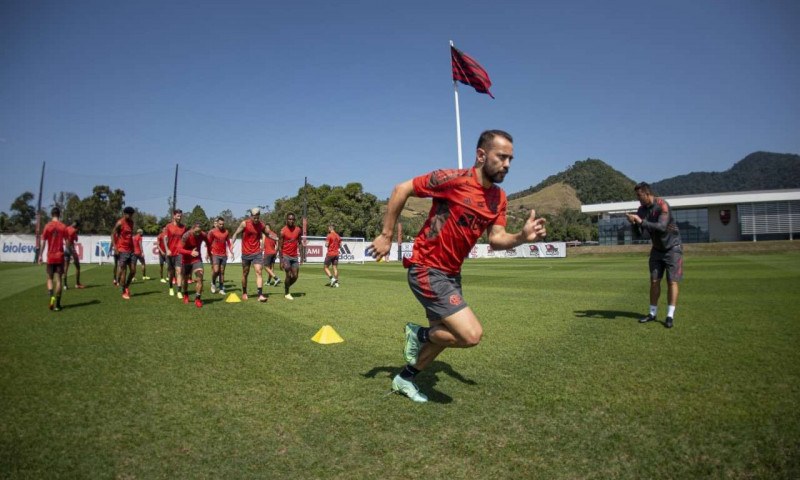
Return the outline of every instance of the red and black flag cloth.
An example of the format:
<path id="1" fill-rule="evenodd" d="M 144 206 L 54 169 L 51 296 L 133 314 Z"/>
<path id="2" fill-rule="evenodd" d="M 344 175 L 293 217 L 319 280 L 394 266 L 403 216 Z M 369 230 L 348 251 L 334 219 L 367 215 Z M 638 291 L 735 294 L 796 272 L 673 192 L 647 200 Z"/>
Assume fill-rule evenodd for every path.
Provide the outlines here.
<path id="1" fill-rule="evenodd" d="M 484 68 L 475 60 L 468 55 L 452 46 L 451 47 L 452 72 L 453 80 L 473 87 L 477 92 L 488 94 L 492 99 L 494 97 L 489 90 L 492 84 L 488 74 Z"/>

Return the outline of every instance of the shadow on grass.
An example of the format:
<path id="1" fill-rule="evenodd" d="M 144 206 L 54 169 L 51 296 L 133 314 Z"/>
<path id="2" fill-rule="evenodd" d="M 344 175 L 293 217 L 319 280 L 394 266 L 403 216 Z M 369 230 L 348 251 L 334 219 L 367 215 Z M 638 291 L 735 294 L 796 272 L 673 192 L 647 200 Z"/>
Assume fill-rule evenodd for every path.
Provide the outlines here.
<path id="1" fill-rule="evenodd" d="M 476 385 L 477 383 L 473 380 L 466 378 L 456 371 L 447 363 L 439 361 L 435 361 L 426 370 L 422 372 L 416 377 L 415 381 L 420 390 L 428 396 L 429 401 L 437 403 L 447 404 L 453 401 L 452 397 L 435 389 L 435 387 L 439 380 L 439 374 L 445 374 L 456 380 L 468 385 Z M 400 370 L 396 367 L 382 366 L 373 368 L 369 371 L 361 374 L 364 378 L 374 378 L 383 373 L 390 383 L 394 375 L 398 374 Z"/>
<path id="2" fill-rule="evenodd" d="M 630 312 L 611 310 L 582 310 L 574 312 L 576 317 L 581 318 L 605 319 L 614 320 L 620 318 L 625 318 L 638 319 L 644 315 L 636 312 Z"/>
<path id="3" fill-rule="evenodd" d="M 76 308 L 93 305 L 100 304 L 100 300 L 94 299 L 93 300 L 85 302 L 77 303 L 73 303 L 62 305 L 62 310 Z"/>

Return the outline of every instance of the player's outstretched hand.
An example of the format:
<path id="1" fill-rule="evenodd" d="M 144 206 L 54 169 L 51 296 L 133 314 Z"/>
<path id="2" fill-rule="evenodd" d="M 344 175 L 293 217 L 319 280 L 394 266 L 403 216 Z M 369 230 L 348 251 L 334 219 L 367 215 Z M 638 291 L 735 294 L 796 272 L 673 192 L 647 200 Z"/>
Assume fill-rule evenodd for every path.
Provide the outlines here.
<path id="1" fill-rule="evenodd" d="M 524 237 L 527 242 L 532 242 L 543 239 L 547 234 L 545 225 L 547 221 L 543 218 L 536 218 L 535 210 L 532 209 L 528 218 L 523 228 Z"/>
<path id="2" fill-rule="evenodd" d="M 389 254 L 391 247 L 391 240 L 388 236 L 380 235 L 373 240 L 373 242 L 366 248 L 366 254 L 370 256 L 376 260 L 380 260 L 381 258 L 385 257 Z"/>

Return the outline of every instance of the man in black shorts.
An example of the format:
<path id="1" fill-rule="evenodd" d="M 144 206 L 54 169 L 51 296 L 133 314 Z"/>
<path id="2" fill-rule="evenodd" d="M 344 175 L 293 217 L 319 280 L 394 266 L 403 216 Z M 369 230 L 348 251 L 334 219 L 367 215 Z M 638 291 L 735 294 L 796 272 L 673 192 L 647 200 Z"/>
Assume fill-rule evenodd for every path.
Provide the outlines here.
<path id="1" fill-rule="evenodd" d="M 627 214 L 628 220 L 640 234 L 648 233 L 653 243 L 649 259 L 650 281 L 650 303 L 648 315 L 639 320 L 640 324 L 656 320 L 658 302 L 661 290 L 661 281 L 666 271 L 668 287 L 667 300 L 668 304 L 666 318 L 664 324 L 665 328 L 672 328 L 679 290 L 678 285 L 683 276 L 682 265 L 682 247 L 680 233 L 674 217 L 668 203 L 662 198 L 655 196 L 649 184 L 643 182 L 635 185 L 634 190 L 640 205 L 636 214 Z"/>

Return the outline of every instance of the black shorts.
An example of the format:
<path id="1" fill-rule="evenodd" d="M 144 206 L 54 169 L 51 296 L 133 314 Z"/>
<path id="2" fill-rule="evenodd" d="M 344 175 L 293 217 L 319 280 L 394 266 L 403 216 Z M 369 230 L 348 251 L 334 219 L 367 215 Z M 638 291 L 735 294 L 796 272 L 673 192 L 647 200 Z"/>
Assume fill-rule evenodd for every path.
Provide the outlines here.
<path id="1" fill-rule="evenodd" d="M 660 251 L 652 249 L 650 253 L 649 262 L 650 277 L 652 281 L 661 280 L 666 272 L 668 282 L 680 282 L 683 276 L 682 263 L 682 246 L 678 245 L 666 251 Z"/>
<path id="2" fill-rule="evenodd" d="M 167 261 L 166 255 L 165 254 L 159 253 L 159 263 L 160 265 L 164 265 Z"/>
<path id="3" fill-rule="evenodd" d="M 143 254 L 137 254 L 139 255 L 134 255 L 135 259 L 135 261 L 139 263 L 144 265 L 145 263 L 145 259 Z"/>
<path id="4" fill-rule="evenodd" d="M 265 254 L 264 257 L 264 266 L 271 269 L 275 262 L 276 256 L 278 254 L 272 253 L 274 254 Z"/>
<path id="5" fill-rule="evenodd" d="M 61 263 L 57 263 L 53 264 L 49 263 L 46 266 L 46 272 L 48 275 L 63 274 L 64 272 L 64 264 L 63 262 Z"/>
<path id="6" fill-rule="evenodd" d="M 292 269 L 299 269 L 299 261 L 298 257 L 294 257 L 283 255 L 281 258 L 281 268 L 285 271 Z"/>
<path id="7" fill-rule="evenodd" d="M 339 256 L 337 255 L 335 256 L 326 256 L 324 263 L 325 266 L 330 266 L 332 265 L 337 266 L 339 261 Z"/>
<path id="8" fill-rule="evenodd" d="M 461 284 L 461 274 L 451 275 L 433 268 L 412 264 L 408 271 L 408 282 L 412 291 L 425 310 L 428 320 L 439 320 L 453 315 L 468 306 L 463 298 Z"/>
<path id="9" fill-rule="evenodd" d="M 191 277 L 192 273 L 199 270 L 202 271 L 204 268 L 203 262 L 199 260 L 189 264 L 182 264 L 181 266 L 183 278 L 187 279 Z"/>
<path id="10" fill-rule="evenodd" d="M 182 263 L 180 255 L 172 255 L 174 256 L 170 256 L 166 257 L 167 263 L 168 268 L 176 268 L 174 269 L 180 268 Z"/>
<path id="11" fill-rule="evenodd" d="M 118 256 L 118 267 L 122 267 L 128 265 L 135 265 L 135 261 L 136 257 L 132 252 L 120 252 Z"/>
<path id="12" fill-rule="evenodd" d="M 248 267 L 252 264 L 263 265 L 263 254 L 259 252 L 260 253 L 252 254 L 242 255 L 242 259 L 241 261 L 243 267 Z"/>

